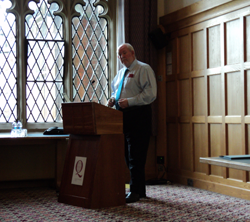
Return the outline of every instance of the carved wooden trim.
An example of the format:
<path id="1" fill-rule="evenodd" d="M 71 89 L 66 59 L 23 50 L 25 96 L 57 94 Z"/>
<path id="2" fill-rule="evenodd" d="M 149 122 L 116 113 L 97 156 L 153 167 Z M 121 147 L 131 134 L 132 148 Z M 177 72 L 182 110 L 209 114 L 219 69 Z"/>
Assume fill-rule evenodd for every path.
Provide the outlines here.
<path id="1" fill-rule="evenodd" d="M 235 10 L 238 10 L 247 6 L 250 4 L 248 0 L 212 0 L 210 1 L 204 0 L 201 1 L 171 13 L 164 16 L 160 17 L 160 25 L 164 27 L 166 33 L 172 32 L 177 30 L 182 29 L 201 22 L 226 14 Z"/>

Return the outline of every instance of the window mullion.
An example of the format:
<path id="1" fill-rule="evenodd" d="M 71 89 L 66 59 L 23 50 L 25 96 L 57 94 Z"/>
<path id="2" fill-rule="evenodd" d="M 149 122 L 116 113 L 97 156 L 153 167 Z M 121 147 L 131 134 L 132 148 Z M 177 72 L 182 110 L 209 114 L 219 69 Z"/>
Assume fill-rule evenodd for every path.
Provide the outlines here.
<path id="1" fill-rule="evenodd" d="M 64 37 L 66 47 L 65 48 L 65 60 L 64 79 L 64 91 L 70 99 L 72 102 L 73 94 L 72 90 L 73 86 L 72 79 L 73 78 L 72 59 L 72 51 L 70 46 L 72 46 L 72 32 L 71 19 L 72 15 L 70 14 L 72 5 L 72 2 L 70 1 L 65 1 L 65 3 L 66 11 L 70 13 L 69 14 L 68 16 L 63 16 L 63 25 L 64 23 L 63 32 L 63 39 Z"/>
<path id="2" fill-rule="evenodd" d="M 24 10 L 25 0 L 15 1 L 18 5 L 17 9 L 19 14 L 16 17 L 16 32 L 17 46 L 16 50 L 17 50 L 16 54 L 17 60 L 16 59 L 17 65 L 17 102 L 17 119 L 22 121 L 23 127 L 24 128 L 26 128 L 26 75 L 26 58 L 26 50 L 25 29 L 25 17 L 21 15 L 25 14 Z"/>

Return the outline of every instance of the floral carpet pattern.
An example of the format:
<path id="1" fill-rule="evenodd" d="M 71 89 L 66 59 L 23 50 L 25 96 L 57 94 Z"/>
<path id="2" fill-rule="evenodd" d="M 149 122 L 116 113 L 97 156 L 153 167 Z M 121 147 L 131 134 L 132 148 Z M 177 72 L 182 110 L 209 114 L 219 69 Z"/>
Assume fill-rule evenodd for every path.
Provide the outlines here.
<path id="1" fill-rule="evenodd" d="M 8 221 L 25 222 L 23 221 L 42 222 L 71 221 L 92 221 L 113 222 L 136 221 L 172 221 L 176 222 L 197 221 L 219 221 L 228 222 L 232 221 L 243 222 L 250 222 L 250 201 L 219 194 L 204 190 L 192 187 L 176 184 L 170 185 L 161 185 L 147 186 L 147 197 L 135 203 L 127 204 L 123 206 L 93 210 L 94 209 L 86 209 L 57 202 L 58 196 L 55 190 L 48 188 L 29 188 L 0 190 L 0 221 Z"/>

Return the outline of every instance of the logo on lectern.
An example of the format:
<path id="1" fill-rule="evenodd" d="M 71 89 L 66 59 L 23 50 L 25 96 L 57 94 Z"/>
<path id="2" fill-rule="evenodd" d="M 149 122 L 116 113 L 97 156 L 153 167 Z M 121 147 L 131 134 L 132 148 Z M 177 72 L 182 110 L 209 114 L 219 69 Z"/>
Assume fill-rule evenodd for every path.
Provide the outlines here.
<path id="1" fill-rule="evenodd" d="M 82 186 L 83 184 L 83 182 L 85 170 L 87 158 L 86 157 L 82 157 L 76 156 L 75 159 L 74 167 L 73 172 L 71 184 L 79 185 Z"/>
<path id="2" fill-rule="evenodd" d="M 76 173 L 76 175 L 78 175 L 80 179 L 82 177 L 81 173 L 83 168 L 83 164 L 82 160 L 78 160 L 75 167 Z"/>

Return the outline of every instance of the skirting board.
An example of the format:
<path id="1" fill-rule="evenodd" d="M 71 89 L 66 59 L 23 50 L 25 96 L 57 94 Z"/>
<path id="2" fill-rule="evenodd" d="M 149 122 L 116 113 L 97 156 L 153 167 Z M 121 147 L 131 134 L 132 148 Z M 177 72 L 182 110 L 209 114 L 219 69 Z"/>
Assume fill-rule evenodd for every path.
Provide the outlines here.
<path id="1" fill-rule="evenodd" d="M 55 180 L 53 179 L 42 179 L 40 180 L 31 180 L 13 181 L 0 181 L 0 189 L 4 189 L 21 188 L 27 188 L 44 187 L 50 187 L 55 188 Z"/>
<path id="2" fill-rule="evenodd" d="M 192 185 L 193 187 L 206 190 L 230 196 L 243 199 L 250 200 L 250 189 L 248 189 L 240 187 L 233 186 L 226 184 L 218 183 L 205 180 L 198 179 L 196 178 L 192 178 L 184 176 L 174 175 L 169 175 L 168 173 L 168 180 L 175 183 L 179 183 L 184 185 L 188 185 L 188 180 L 192 180 Z"/>

